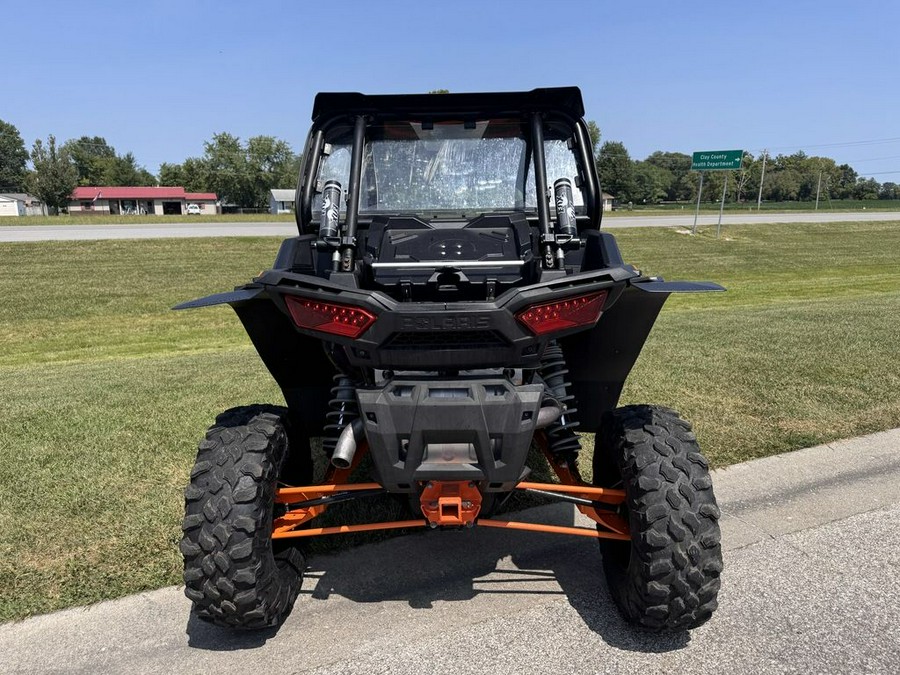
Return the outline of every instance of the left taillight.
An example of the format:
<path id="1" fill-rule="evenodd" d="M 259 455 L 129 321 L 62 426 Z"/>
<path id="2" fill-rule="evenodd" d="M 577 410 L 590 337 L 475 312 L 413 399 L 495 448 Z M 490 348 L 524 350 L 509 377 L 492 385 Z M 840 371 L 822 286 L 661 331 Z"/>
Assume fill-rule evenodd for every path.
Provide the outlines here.
<path id="1" fill-rule="evenodd" d="M 291 316 L 298 327 L 356 339 L 371 326 L 377 319 L 374 315 L 362 308 L 343 304 L 323 302 L 295 296 L 285 295 L 284 299 Z"/>
<path id="2" fill-rule="evenodd" d="M 517 319 L 536 335 L 541 335 L 573 328 L 592 325 L 598 320 L 608 293 L 604 290 L 598 292 L 557 301 L 532 305 L 516 314 Z"/>

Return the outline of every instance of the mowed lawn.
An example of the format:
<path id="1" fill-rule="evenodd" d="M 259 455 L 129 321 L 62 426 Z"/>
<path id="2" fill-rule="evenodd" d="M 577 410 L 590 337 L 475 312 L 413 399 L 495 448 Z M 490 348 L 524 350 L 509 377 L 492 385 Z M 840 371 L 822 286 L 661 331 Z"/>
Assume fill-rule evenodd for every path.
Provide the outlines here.
<path id="1" fill-rule="evenodd" d="M 183 491 L 198 439 L 219 410 L 256 401 L 280 402 L 280 394 L 259 361 L 231 310 L 226 307 L 175 313 L 167 309 L 179 301 L 238 286 L 272 263 L 279 241 L 267 238 L 3 244 L 0 250 L 0 621 L 180 582 L 178 550 Z M 627 386 L 624 402 L 654 402 L 676 407 L 692 420 L 707 454 L 716 466 L 900 425 L 900 350 L 897 326 L 900 315 L 900 223 L 726 226 L 719 241 L 710 229 L 693 238 L 668 228 L 616 231 L 626 258 L 647 272 L 671 279 L 717 280 L 729 288 L 728 293 L 672 297 L 667 304 Z"/>

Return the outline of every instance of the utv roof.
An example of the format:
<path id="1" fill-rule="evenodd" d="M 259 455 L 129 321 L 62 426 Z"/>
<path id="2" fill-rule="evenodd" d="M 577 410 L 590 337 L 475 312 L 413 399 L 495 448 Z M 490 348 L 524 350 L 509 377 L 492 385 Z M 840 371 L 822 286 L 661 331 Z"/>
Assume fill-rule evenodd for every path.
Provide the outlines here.
<path id="1" fill-rule="evenodd" d="M 359 114 L 390 115 L 416 113 L 423 114 L 468 113 L 502 113 L 530 111 L 552 111 L 564 113 L 576 118 L 584 117 L 584 107 L 579 87 L 560 87 L 556 88 L 539 88 L 524 92 L 499 92 L 431 94 L 369 95 L 351 92 L 339 93 L 317 93 L 312 114 L 313 121 L 346 114 Z"/>

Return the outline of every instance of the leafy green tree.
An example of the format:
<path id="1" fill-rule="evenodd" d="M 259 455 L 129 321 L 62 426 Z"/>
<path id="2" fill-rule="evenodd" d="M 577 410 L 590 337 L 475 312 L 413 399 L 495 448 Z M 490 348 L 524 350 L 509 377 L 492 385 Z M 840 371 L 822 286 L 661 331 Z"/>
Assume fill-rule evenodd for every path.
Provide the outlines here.
<path id="1" fill-rule="evenodd" d="M 291 147 L 287 142 L 271 136 L 256 136 L 248 139 L 246 147 L 247 160 L 252 176 L 253 185 L 257 207 L 265 207 L 268 202 L 268 194 L 270 189 L 292 187 L 296 185 L 299 172 L 299 157 L 293 153 Z"/>
<path id="2" fill-rule="evenodd" d="M 615 141 L 606 141 L 601 147 L 597 161 L 597 167 L 602 188 L 617 198 L 620 202 L 633 201 L 634 183 L 633 163 L 623 143 Z"/>
<path id="3" fill-rule="evenodd" d="M 160 166 L 159 173 L 159 186 L 184 186 L 185 182 L 184 178 L 185 174 L 182 164 L 168 163 L 163 162 Z"/>
<path id="4" fill-rule="evenodd" d="M 242 143 L 240 138 L 228 133 L 219 133 L 204 144 L 204 153 L 202 157 L 187 158 L 182 164 L 163 163 L 160 168 L 160 185 L 183 185 L 188 191 L 203 192 L 215 192 L 223 202 L 246 208 L 264 208 L 268 203 L 268 193 L 270 189 L 296 186 L 301 157 L 294 153 L 287 142 L 271 136 L 255 136 Z"/>
<path id="5" fill-rule="evenodd" d="M 206 161 L 202 158 L 188 158 L 180 165 L 181 177 L 181 182 L 176 184 L 183 186 L 187 190 L 191 192 L 215 192 L 214 188 L 210 187 L 212 183 L 209 174 L 209 167 Z"/>
<path id="6" fill-rule="evenodd" d="M 130 152 L 118 155 L 113 147 L 102 136 L 83 136 L 77 139 L 71 139 L 62 146 L 69 153 L 78 174 L 79 185 L 106 186 L 136 186 L 156 185 L 156 178 L 143 167 L 138 165 L 134 155 Z"/>
<path id="7" fill-rule="evenodd" d="M 46 147 L 40 139 L 35 140 L 31 154 L 34 170 L 30 176 L 29 189 L 45 203 L 50 207 L 58 209 L 65 207 L 72 192 L 77 185 L 78 179 L 77 171 L 69 154 L 65 147 L 57 147 L 55 137 L 50 134 Z"/>
<path id="8" fill-rule="evenodd" d="M 878 195 L 879 199 L 888 200 L 900 200 L 900 185 L 890 181 L 882 184 Z"/>
<path id="9" fill-rule="evenodd" d="M 668 187 L 672 181 L 672 175 L 670 171 L 645 161 L 634 162 L 634 189 L 633 198 L 635 202 L 646 204 L 655 204 L 666 199 Z"/>
<path id="10" fill-rule="evenodd" d="M 123 155 L 104 159 L 101 164 L 103 168 L 99 185 L 120 186 L 141 186 L 156 185 L 156 178 L 143 167 L 138 165 L 133 154 L 129 152 Z"/>
<path id="11" fill-rule="evenodd" d="M 853 198 L 860 200 L 871 200 L 878 199 L 879 192 L 881 186 L 875 179 L 869 178 L 868 179 L 860 177 L 858 180 L 853 192 Z"/>
<path id="12" fill-rule="evenodd" d="M 831 183 L 830 192 L 833 197 L 840 199 L 848 199 L 853 197 L 854 190 L 858 179 L 858 174 L 852 167 L 847 164 L 843 164 L 837 167 L 838 175 L 836 180 Z"/>
<path id="13" fill-rule="evenodd" d="M 62 147 L 68 153 L 72 160 L 78 176 L 78 184 L 86 186 L 110 185 L 105 179 L 108 161 L 115 159 L 116 155 L 115 149 L 109 145 L 105 138 L 98 136 L 83 136 L 77 139 L 71 139 L 65 142 Z"/>
<path id="14" fill-rule="evenodd" d="M 769 201 L 794 201 L 798 199 L 802 180 L 802 174 L 794 168 L 778 168 L 767 173 L 763 188 L 763 198 Z"/>
<path id="15" fill-rule="evenodd" d="M 601 132 L 600 128 L 594 120 L 589 120 L 587 123 L 588 130 L 593 156 L 597 158 L 600 150 Z"/>
<path id="16" fill-rule="evenodd" d="M 18 130 L 13 124 L 0 120 L 0 191 L 19 192 L 25 189 L 27 174 L 27 162 L 29 158 L 29 154 L 25 147 L 24 142 Z"/>
<path id="17" fill-rule="evenodd" d="M 253 172 L 248 161 L 247 154 L 238 137 L 223 131 L 223 133 L 214 134 L 212 139 L 204 144 L 204 155 L 203 160 L 206 172 L 206 189 L 214 191 L 223 202 L 246 207 L 256 206 Z"/>
<path id="18" fill-rule="evenodd" d="M 691 172 L 690 168 L 692 161 L 691 156 L 680 152 L 672 152 L 656 151 L 647 157 L 646 162 L 669 172 L 671 178 L 665 187 L 666 193 L 665 199 L 669 201 L 685 201 L 695 199 L 698 180 L 697 172 Z"/>

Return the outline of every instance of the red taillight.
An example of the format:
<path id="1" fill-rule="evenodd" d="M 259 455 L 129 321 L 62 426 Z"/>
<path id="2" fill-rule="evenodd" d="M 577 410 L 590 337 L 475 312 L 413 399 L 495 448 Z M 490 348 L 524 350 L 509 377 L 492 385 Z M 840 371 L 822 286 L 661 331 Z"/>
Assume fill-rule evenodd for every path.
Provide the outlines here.
<path id="1" fill-rule="evenodd" d="M 607 294 L 606 290 L 595 293 L 559 301 L 533 305 L 517 313 L 517 319 L 521 322 L 536 335 L 541 335 L 566 329 L 594 324 L 599 318 Z"/>
<path id="2" fill-rule="evenodd" d="M 376 317 L 362 308 L 334 303 L 329 303 L 288 295 L 285 300 L 288 309 L 296 325 L 301 328 L 310 329 L 352 338 L 358 337 L 375 322 Z"/>

